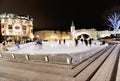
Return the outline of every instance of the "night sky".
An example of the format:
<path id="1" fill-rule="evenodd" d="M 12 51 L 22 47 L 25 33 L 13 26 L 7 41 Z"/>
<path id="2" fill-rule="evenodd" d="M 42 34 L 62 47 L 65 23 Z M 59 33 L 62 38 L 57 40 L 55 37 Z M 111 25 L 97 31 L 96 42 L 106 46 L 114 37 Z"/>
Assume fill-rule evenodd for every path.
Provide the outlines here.
<path id="1" fill-rule="evenodd" d="M 33 19 L 34 27 L 34 31 L 41 30 L 57 30 L 66 31 L 70 31 L 71 22 L 74 21 L 74 22 L 76 29 L 89 28 L 94 28 L 98 30 L 104 30 L 109 28 L 110 27 L 105 24 L 105 20 L 103 17 L 104 13 L 108 10 L 109 10 L 115 6 L 120 6 L 120 0 L 84 0 L 0 0 L 0 13 L 11 13 L 21 15 L 30 15 L 34 20 Z"/>

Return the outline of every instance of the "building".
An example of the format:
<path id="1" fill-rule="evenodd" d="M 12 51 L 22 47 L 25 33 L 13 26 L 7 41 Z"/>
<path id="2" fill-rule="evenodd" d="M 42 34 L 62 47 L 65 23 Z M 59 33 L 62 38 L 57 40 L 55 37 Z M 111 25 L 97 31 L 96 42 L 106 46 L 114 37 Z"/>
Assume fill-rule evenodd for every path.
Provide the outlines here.
<path id="1" fill-rule="evenodd" d="M 76 31 L 74 23 L 72 22 L 70 29 L 71 27 L 71 35 L 73 39 L 75 38 L 79 38 L 80 36 L 80 39 L 84 39 L 86 37 L 83 35 L 87 35 L 89 39 L 90 38 L 97 39 L 106 37 L 112 35 L 110 34 L 114 34 L 114 31 L 106 30 L 101 31 L 97 31 L 97 30 L 93 28 L 89 29 L 77 29 Z M 117 34 L 120 34 L 120 30 L 119 31 L 118 29 Z"/>
<path id="2" fill-rule="evenodd" d="M 114 31 L 105 30 L 103 31 L 97 31 L 97 30 L 93 28 L 89 29 L 77 29 L 76 31 L 75 26 L 73 20 L 72 23 L 70 27 L 70 32 L 66 32 L 68 33 L 64 32 L 50 30 L 36 31 L 34 35 L 36 35 L 34 36 L 40 39 L 47 40 L 63 39 L 73 39 L 77 38 L 80 39 L 84 39 L 85 37 L 95 39 L 97 39 L 109 36 L 112 34 L 114 34 Z M 117 34 L 120 34 L 120 30 L 118 30 Z"/>
<path id="3" fill-rule="evenodd" d="M 2 35 L 5 40 L 13 40 L 11 41 L 18 40 L 22 40 L 31 39 L 32 41 L 33 37 L 33 18 L 32 18 L 29 16 L 23 16 L 12 14 L 7 14 L 5 13 L 0 15 L 1 27 L 1 31 Z"/>
<path id="4" fill-rule="evenodd" d="M 70 34 L 72 33 L 68 32 L 64 32 L 51 30 L 43 30 L 41 31 L 36 31 L 34 34 L 35 37 L 39 39 L 46 40 L 60 40 L 67 39 L 71 39 L 71 35 Z"/>

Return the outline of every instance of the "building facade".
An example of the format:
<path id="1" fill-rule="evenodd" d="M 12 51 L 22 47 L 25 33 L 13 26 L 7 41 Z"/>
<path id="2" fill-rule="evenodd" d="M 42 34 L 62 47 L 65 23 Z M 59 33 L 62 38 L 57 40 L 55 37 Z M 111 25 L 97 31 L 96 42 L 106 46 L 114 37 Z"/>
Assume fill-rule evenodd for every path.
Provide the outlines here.
<path id="1" fill-rule="evenodd" d="M 40 39 L 47 40 L 53 40 L 58 39 L 56 40 L 61 39 L 75 39 L 76 38 L 81 39 L 85 39 L 84 35 L 87 35 L 89 37 L 87 38 L 97 39 L 109 36 L 112 34 L 114 34 L 114 31 L 105 30 L 101 31 L 97 31 L 97 30 L 93 28 L 89 29 L 77 29 L 76 31 L 75 26 L 72 20 L 72 23 L 70 27 L 70 32 L 66 32 L 68 33 L 64 32 L 49 30 L 50 31 L 46 30 L 40 31 L 36 31 L 34 35 L 36 35 L 34 36 Z M 118 30 L 117 34 L 120 34 L 120 30 Z"/>
<path id="2" fill-rule="evenodd" d="M 114 31 L 106 30 L 101 31 L 97 31 L 97 30 L 93 28 L 89 29 L 77 29 L 76 31 L 74 23 L 72 22 L 70 29 L 71 27 L 71 35 L 74 40 L 74 38 L 78 38 L 80 35 L 82 40 L 83 39 L 84 39 L 83 35 L 86 35 L 84 34 L 88 35 L 89 38 L 97 39 L 109 36 L 112 34 L 114 34 Z M 120 34 L 120 30 L 119 31 L 118 29 L 117 34 Z"/>
<path id="3" fill-rule="evenodd" d="M 32 40 L 34 36 L 33 35 L 33 18 L 32 18 L 29 16 L 23 16 L 12 14 L 7 14 L 5 13 L 0 15 L 1 26 L 1 30 L 2 36 L 3 36 L 5 40 L 14 40 L 12 41 L 16 40 L 20 40 L 23 39 L 21 40 L 31 39 Z"/>
<path id="4" fill-rule="evenodd" d="M 64 32 L 51 30 L 44 30 L 40 31 L 36 31 L 34 34 L 35 37 L 39 39 L 46 40 L 58 40 L 69 39 L 73 38 L 71 37 L 71 33 L 69 32 Z"/>

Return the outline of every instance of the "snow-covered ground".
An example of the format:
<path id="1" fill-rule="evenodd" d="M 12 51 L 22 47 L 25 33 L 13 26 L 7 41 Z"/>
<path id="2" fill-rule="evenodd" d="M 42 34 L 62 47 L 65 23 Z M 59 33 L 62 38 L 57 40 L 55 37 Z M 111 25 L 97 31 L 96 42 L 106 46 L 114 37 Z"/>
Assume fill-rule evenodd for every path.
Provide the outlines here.
<path id="1" fill-rule="evenodd" d="M 21 48 L 13 50 L 15 49 L 12 48 L 18 48 L 14 46 L 14 47 L 8 49 L 12 49 L 9 51 L 5 51 L 8 53 L 23 54 L 33 54 L 31 55 L 38 54 L 65 54 L 74 53 L 83 52 L 87 51 L 91 49 L 96 49 L 100 47 L 104 47 L 108 45 L 109 44 L 101 45 L 99 44 L 102 42 L 96 41 L 92 41 L 92 45 L 90 46 L 91 45 L 86 46 L 85 44 L 80 41 L 79 40 L 78 46 L 75 46 L 75 41 L 73 40 L 66 40 L 66 42 L 64 45 L 63 41 L 60 45 L 59 43 L 55 41 L 43 42 L 43 45 L 42 46 L 36 45 L 35 46 L 35 42 L 34 42 L 27 44 L 20 45 Z"/>

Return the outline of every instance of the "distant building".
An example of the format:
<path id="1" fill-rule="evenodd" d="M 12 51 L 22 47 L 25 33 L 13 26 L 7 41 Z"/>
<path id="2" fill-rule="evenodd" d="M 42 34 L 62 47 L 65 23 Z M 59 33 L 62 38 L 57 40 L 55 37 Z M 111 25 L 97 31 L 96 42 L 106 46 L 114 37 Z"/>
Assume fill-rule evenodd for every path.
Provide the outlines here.
<path id="1" fill-rule="evenodd" d="M 5 13 L 0 15 L 1 26 L 0 30 L 1 28 L 1 32 L 5 40 L 17 40 L 21 39 L 25 40 L 29 38 L 30 39 L 32 40 L 33 38 L 33 18 L 32 18 L 29 16 L 23 16 L 12 14 L 7 14 Z"/>
<path id="2" fill-rule="evenodd" d="M 105 30 L 103 31 L 97 31 L 97 30 L 93 28 L 89 29 L 79 29 L 75 30 L 75 26 L 73 22 L 72 20 L 71 28 L 70 26 L 72 39 L 79 38 L 80 39 L 84 39 L 86 34 L 88 37 L 88 38 L 99 39 L 97 38 L 102 38 L 107 36 L 111 36 L 109 35 L 114 34 L 114 31 Z M 118 30 L 117 34 L 120 34 L 120 30 Z"/>
<path id="3" fill-rule="evenodd" d="M 64 32 L 49 30 L 37 31 L 34 33 L 35 37 L 40 38 L 38 39 L 48 40 L 63 39 L 75 39 L 76 38 L 81 39 L 90 38 L 97 39 L 102 38 L 108 36 L 109 36 L 115 32 L 113 31 L 106 30 L 102 31 L 97 31 L 97 30 L 93 28 L 89 29 L 77 29 L 76 31 L 75 26 L 73 20 L 72 23 L 70 27 L 70 32 L 66 32 L 68 33 Z M 116 33 L 119 34 L 120 34 L 120 30 Z"/>
<path id="4" fill-rule="evenodd" d="M 60 40 L 67 39 L 71 39 L 71 35 L 70 34 L 72 33 L 68 32 L 64 32 L 51 30 L 43 30 L 41 31 L 36 31 L 34 34 L 35 37 L 39 39 L 48 40 L 59 40 L 62 39 Z"/>

